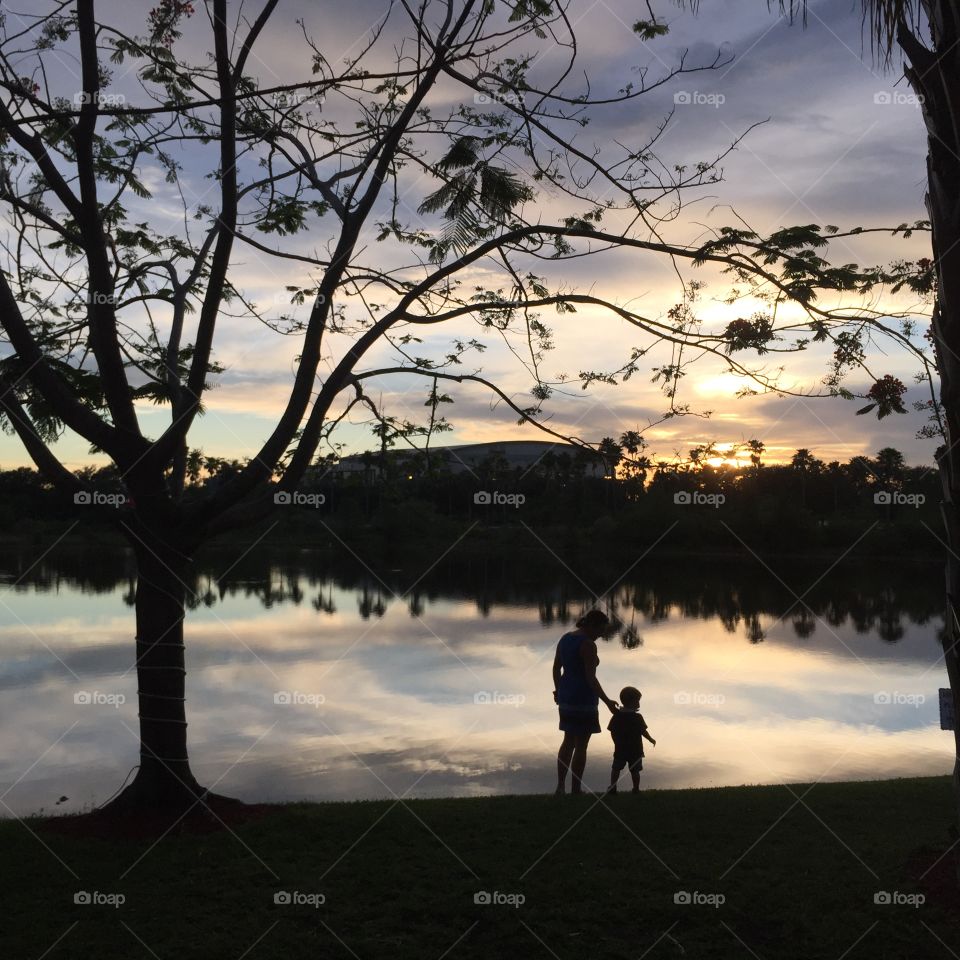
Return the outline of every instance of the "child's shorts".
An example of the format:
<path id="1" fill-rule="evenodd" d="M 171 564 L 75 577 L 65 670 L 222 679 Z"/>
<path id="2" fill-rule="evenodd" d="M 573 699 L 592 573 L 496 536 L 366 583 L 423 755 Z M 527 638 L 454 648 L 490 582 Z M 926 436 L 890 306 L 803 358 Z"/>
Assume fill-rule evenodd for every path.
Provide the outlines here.
<path id="1" fill-rule="evenodd" d="M 615 753 L 613 760 L 613 771 L 618 772 L 624 769 L 628 765 L 631 772 L 638 772 L 642 770 L 643 756 L 633 757 L 626 757 Z"/>

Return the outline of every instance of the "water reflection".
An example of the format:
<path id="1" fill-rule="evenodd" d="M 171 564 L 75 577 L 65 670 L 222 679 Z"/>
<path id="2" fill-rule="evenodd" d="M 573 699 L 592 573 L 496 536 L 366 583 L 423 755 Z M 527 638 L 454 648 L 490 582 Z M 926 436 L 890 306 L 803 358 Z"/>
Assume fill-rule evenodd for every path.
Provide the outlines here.
<path id="1" fill-rule="evenodd" d="M 361 566 L 326 569 L 319 556 L 304 552 L 286 555 L 211 556 L 200 562 L 190 585 L 188 624 L 188 704 L 193 755 L 199 776 L 219 790 L 251 799 L 330 798 L 546 791 L 558 739 L 549 672 L 555 640 L 617 575 L 603 569 L 557 570 L 503 561 L 439 564 L 427 573 L 392 568 L 373 575 Z M 618 631 L 601 647 L 601 679 L 611 691 L 632 683 L 644 691 L 644 713 L 658 741 L 643 776 L 645 785 L 660 787 L 946 773 L 952 762 L 950 735 L 938 729 L 936 691 L 945 681 L 939 647 L 941 575 L 935 566 L 828 569 L 824 563 L 736 564 L 726 561 L 659 561 L 635 568 L 610 591 L 604 606 L 618 618 Z M 105 554 L 96 561 L 64 551 L 44 558 L 8 557 L 0 579 L 2 708 L 0 791 L 17 814 L 36 810 L 67 794 L 69 810 L 106 799 L 137 760 L 132 606 L 136 575 L 125 553 Z M 606 733 L 592 741 L 587 783 L 598 789 L 606 776 L 610 747 Z M 105 695 L 90 703 L 74 703 L 77 693 Z"/>

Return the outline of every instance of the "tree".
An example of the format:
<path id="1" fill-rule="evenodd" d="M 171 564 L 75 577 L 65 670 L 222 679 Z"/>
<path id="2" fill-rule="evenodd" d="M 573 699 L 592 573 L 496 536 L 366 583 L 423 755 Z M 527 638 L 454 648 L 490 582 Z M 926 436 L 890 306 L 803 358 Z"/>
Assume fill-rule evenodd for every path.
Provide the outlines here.
<path id="1" fill-rule="evenodd" d="M 897 46 L 905 61 L 905 75 L 921 105 L 928 135 L 926 206 L 931 227 L 932 260 L 922 264 L 928 276 L 925 289 L 935 291 L 931 327 L 940 394 L 929 403 L 942 444 L 937 451 L 943 497 L 946 550 L 946 627 L 943 637 L 944 658 L 956 716 L 960 716 L 960 564 L 957 551 L 960 547 L 960 426 L 960 97 L 960 7 L 952 0 L 863 0 L 864 17 L 879 52 L 889 66 Z M 960 827 L 960 725 L 955 730 L 955 761 L 953 777 L 957 823 Z M 787 6 L 791 14 L 802 5 L 800 0 L 781 0 L 781 7 Z M 882 411 L 883 396 L 877 398 Z"/>
<path id="2" fill-rule="evenodd" d="M 611 479 L 615 479 L 618 464 L 621 462 L 623 456 L 621 446 L 617 441 L 610 437 L 605 437 L 600 440 L 597 449 L 600 457 L 603 463 L 605 476 Z"/>
<path id="3" fill-rule="evenodd" d="M 815 475 L 822 472 L 824 466 L 823 462 L 817 458 L 806 448 L 799 448 L 791 458 L 791 465 L 796 472 L 802 476 L 811 475 Z"/>
<path id="4" fill-rule="evenodd" d="M 818 476 L 824 469 L 823 461 L 813 456 L 807 448 L 799 448 L 791 459 L 791 467 L 800 480 L 801 505 L 806 507 L 807 501 L 807 478 Z"/>
<path id="5" fill-rule="evenodd" d="M 88 480 L 67 470 L 54 453 L 54 441 L 67 429 L 110 458 L 127 498 L 124 510 L 108 510 L 132 547 L 138 570 L 135 608 L 141 751 L 138 775 L 113 803 L 113 810 L 184 809 L 209 799 L 189 767 L 184 702 L 184 602 L 192 559 L 202 542 L 286 504 L 339 425 L 366 410 L 382 448 L 438 430 L 438 382 L 480 385 L 523 420 L 569 442 L 543 420 L 544 404 L 565 381 L 542 370 L 553 337 L 541 311 L 555 310 L 561 323 L 580 311 L 618 318 L 642 341 L 618 371 L 580 371 L 580 386 L 630 379 L 652 346 L 663 345 L 672 356 L 652 372 L 669 400 L 668 417 L 690 413 L 675 397 L 688 364 L 712 355 L 765 390 L 772 382 L 738 353 L 803 349 L 796 322 L 777 326 L 775 305 L 796 300 L 820 340 L 883 316 L 857 307 L 832 312 L 815 304 L 812 290 L 868 289 L 885 275 L 824 267 L 805 256 L 821 239 L 814 228 L 790 228 L 765 239 L 735 230 L 690 247 L 663 241 L 658 226 L 679 213 L 678 197 L 717 182 L 719 157 L 671 166 L 654 155 L 663 123 L 642 142 L 587 148 L 579 140 L 589 109 L 617 110 L 677 75 L 717 67 L 721 58 L 640 75 L 617 91 L 592 89 L 576 66 L 578 49 L 565 8 L 548 0 L 432 0 L 389 7 L 358 55 L 335 67 L 303 22 L 304 73 L 280 82 L 255 75 L 256 49 L 279 3 L 267 0 L 252 23 L 229 0 L 211 0 L 200 15 L 185 0 L 159 0 L 141 35 L 129 36 L 98 14 L 95 0 L 77 0 L 0 29 L 0 201 L 13 228 L 0 273 L 0 415 L 47 478 L 82 502 L 97 492 Z M 271 433 L 250 459 L 218 471 L 215 483 L 187 484 L 198 466 L 187 439 L 220 372 L 213 348 L 239 317 L 300 341 L 288 395 Z M 614 299 L 574 290 L 562 273 L 567 260 L 627 253 L 725 269 L 763 289 L 772 310 L 705 331 L 696 315 L 697 282 L 686 283 L 680 302 L 660 316 L 647 316 Z M 263 310 L 243 291 L 244 261 L 252 256 L 302 272 L 298 283 L 284 285 L 292 310 Z M 429 384 L 427 427 L 387 414 L 366 387 L 390 377 Z M 509 393 L 472 365 L 494 335 L 518 355 L 531 382 L 529 398 Z M 146 203 L 157 184 L 183 199 L 183 224 L 164 233 Z M 158 437 L 145 434 L 137 404 L 157 404 L 170 416 Z M 539 46 L 561 51 L 567 62 L 552 75 L 530 50 Z M 440 350 L 421 344 L 442 323 L 451 329 L 450 344 Z M 67 58 L 80 64 L 80 86 L 50 64 Z M 200 171 L 212 186 L 201 202 L 187 200 Z M 125 65 L 128 87 L 112 89 L 111 65 Z M 574 469 L 584 469 L 588 447 L 581 442 Z"/>
<path id="6" fill-rule="evenodd" d="M 884 447 L 876 454 L 875 469 L 878 482 L 886 486 L 898 487 L 902 484 L 905 468 L 905 461 L 902 453 L 894 448 L 890 447 Z"/>
<path id="7" fill-rule="evenodd" d="M 930 410 L 932 425 L 923 434 L 943 439 L 936 455 L 942 484 L 946 555 L 946 628 L 943 638 L 944 657 L 956 716 L 960 716 L 960 493 L 960 97 L 960 8 L 954 0 L 862 0 L 865 26 L 883 63 L 891 67 L 898 52 L 904 60 L 904 73 L 921 106 L 927 130 L 927 210 L 931 232 L 932 258 L 918 260 L 913 278 L 904 281 L 918 293 L 935 293 L 930 331 L 940 389 L 918 407 Z M 875 408 L 880 416 L 902 411 L 903 384 L 888 376 L 876 380 L 863 413 Z M 955 764 L 953 777 L 957 820 L 960 827 L 960 725 L 955 731 Z M 807 0 L 778 0 L 779 9 L 792 17 L 806 10 Z M 652 14 L 650 22 L 638 24 L 640 34 L 659 35 L 667 30 Z M 856 353 L 860 343 L 856 340 L 849 344 Z M 842 345 L 845 361 L 850 352 Z M 690 0 L 695 10 L 699 0 Z"/>

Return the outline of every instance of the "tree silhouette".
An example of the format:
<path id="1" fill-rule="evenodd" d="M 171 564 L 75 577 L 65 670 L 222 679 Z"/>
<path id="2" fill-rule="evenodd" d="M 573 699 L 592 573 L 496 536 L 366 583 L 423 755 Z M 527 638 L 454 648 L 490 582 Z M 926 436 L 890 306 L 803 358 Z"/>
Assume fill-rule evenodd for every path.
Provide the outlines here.
<path id="1" fill-rule="evenodd" d="M 654 371 L 672 417 L 689 413 L 676 394 L 690 364 L 711 355 L 764 390 L 775 384 L 743 355 L 792 350 L 884 319 L 873 308 L 822 309 L 815 291 L 861 290 L 914 274 L 828 267 L 815 253 L 825 241 L 818 227 L 789 227 L 764 238 L 738 228 L 690 246 L 664 242 L 658 227 L 677 214 L 677 198 L 718 181 L 720 156 L 672 165 L 655 158 L 662 123 L 641 142 L 610 141 L 595 152 L 579 142 L 588 109 L 616 111 L 678 75 L 715 68 L 724 58 L 676 65 L 608 92 L 581 81 L 577 40 L 565 11 L 547 0 L 499 5 L 470 0 L 429 0 L 418 8 L 391 4 L 361 49 L 346 59 L 311 35 L 312 20 L 302 22 L 302 61 L 290 54 L 291 79 L 280 84 L 257 75 L 255 49 L 269 30 L 279 0 L 267 0 L 252 23 L 236 1 L 212 0 L 196 21 L 191 3 L 165 0 L 148 13 L 144 34 L 127 35 L 91 0 L 77 0 L 75 12 L 55 4 L 23 25 L 0 24 L 0 198 L 12 227 L 0 276 L 0 415 L 47 478 L 84 505 L 102 492 L 63 465 L 52 445 L 67 430 L 112 460 L 125 505 L 105 510 L 130 542 L 139 569 L 135 602 L 141 757 L 137 776 L 112 804 L 115 811 L 190 809 L 208 795 L 189 767 L 185 708 L 184 612 L 192 603 L 190 567 L 201 543 L 289 504 L 321 451 L 336 451 L 331 436 L 350 416 L 368 415 L 380 444 L 380 470 L 392 463 L 388 449 L 441 428 L 438 388 L 453 383 L 482 387 L 520 419 L 580 446 L 567 471 L 582 478 L 597 453 L 548 426 L 543 405 L 566 378 L 549 379 L 541 365 L 554 337 L 541 312 L 611 316 L 644 341 L 617 370 L 579 370 L 580 386 L 629 380 L 652 345 L 667 344 L 673 357 Z M 188 439 L 223 368 L 214 355 L 232 320 L 256 323 L 299 342 L 282 408 L 263 443 L 243 462 L 213 464 L 216 482 L 200 484 Z M 770 310 L 707 330 L 696 314 L 698 284 L 690 281 L 664 316 L 648 316 L 608 296 L 571 290 L 563 269 L 568 259 L 625 255 L 727 269 L 748 297 L 762 287 Z M 429 385 L 427 426 L 389 414 L 369 387 L 396 377 Z M 476 360 L 490 335 L 504 340 L 533 384 L 520 398 L 485 377 Z M 270 308 L 260 307 L 244 289 L 250 256 L 299 274 Z M 182 199 L 182 221 L 165 233 L 148 202 L 160 183 Z M 870 397 L 880 416 L 897 408 L 896 385 L 887 378 Z M 167 417 L 158 436 L 147 436 L 138 407 L 156 404 Z M 774 322 L 778 303 L 800 303 L 810 326 Z M 530 69 L 539 48 L 562 64 L 549 78 Z M 451 342 L 433 352 L 423 341 L 447 323 Z M 72 59 L 80 65 L 80 84 L 48 64 Z M 124 65 L 128 87 L 113 91 L 109 63 Z M 878 328 L 925 362 L 904 335 Z M 939 290 L 943 303 L 957 302 L 946 282 Z M 456 323 L 474 323 L 477 335 L 463 334 Z M 823 395 L 840 391 L 838 371 Z M 941 355 L 948 343 L 935 316 Z"/>

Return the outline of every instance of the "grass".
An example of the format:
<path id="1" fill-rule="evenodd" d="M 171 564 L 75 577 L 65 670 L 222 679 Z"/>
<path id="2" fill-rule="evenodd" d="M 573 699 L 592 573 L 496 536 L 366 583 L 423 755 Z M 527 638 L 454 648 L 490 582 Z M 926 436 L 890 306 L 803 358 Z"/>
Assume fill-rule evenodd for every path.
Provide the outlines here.
<path id="1" fill-rule="evenodd" d="M 63 832 L 47 820 L 2 821 L 0 956 L 14 960 L 72 958 L 365 958 L 647 958 L 678 957 L 834 960 L 948 958 L 960 952 L 955 893 L 932 878 L 950 876 L 952 856 L 919 879 L 946 847 L 953 798 L 948 777 L 867 782 L 642 792 L 608 799 L 538 796 L 281 805 L 223 831 L 169 835 L 161 840 L 106 840 Z M 79 890 L 125 896 L 120 906 L 74 904 Z M 878 891 L 926 895 L 920 907 L 873 902 Z M 274 903 L 277 891 L 325 895 L 324 905 Z M 680 891 L 725 897 L 720 906 L 674 903 Z M 479 891 L 524 897 L 522 905 L 474 903 Z"/>

